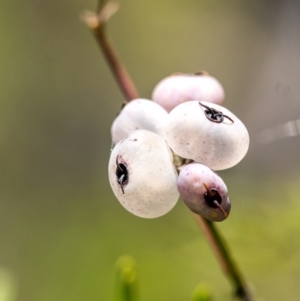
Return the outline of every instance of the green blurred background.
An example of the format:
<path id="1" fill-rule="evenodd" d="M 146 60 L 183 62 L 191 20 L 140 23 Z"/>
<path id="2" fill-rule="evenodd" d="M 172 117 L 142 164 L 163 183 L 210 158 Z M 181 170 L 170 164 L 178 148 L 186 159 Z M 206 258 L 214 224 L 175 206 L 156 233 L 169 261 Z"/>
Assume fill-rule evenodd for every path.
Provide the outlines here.
<path id="1" fill-rule="evenodd" d="M 95 10 L 98 3 L 94 0 L 41 1 L 0 0 L 0 153 L 1 178 L 0 185 L 0 269 L 3 281 L 10 279 L 11 298 L 4 301 L 80 301 L 113 300 L 114 263 L 122 254 L 130 254 L 137 260 L 141 300 L 189 300 L 192 290 L 201 281 L 210 282 L 214 289 L 215 300 L 230 300 L 232 291 L 194 218 L 181 202 L 167 215 L 158 219 L 146 220 L 133 216 L 122 208 L 111 192 L 107 177 L 107 166 L 110 150 L 110 125 L 120 108 L 123 98 L 93 37 L 85 25 L 80 22 L 79 15 L 84 9 Z M 206 70 L 223 84 L 226 94 L 225 105 L 243 120 L 250 132 L 251 146 L 248 155 L 238 166 L 220 173 L 229 188 L 233 212 L 228 220 L 218 225 L 226 237 L 238 263 L 260 300 L 296 300 L 300 294 L 300 206 L 299 202 L 300 184 L 299 128 L 289 133 L 286 122 L 300 118 L 300 1 L 202 0 L 118 0 L 121 8 L 109 23 L 108 33 L 132 76 L 142 96 L 149 98 L 156 83 L 164 77 L 176 71 L 187 72 Z"/>

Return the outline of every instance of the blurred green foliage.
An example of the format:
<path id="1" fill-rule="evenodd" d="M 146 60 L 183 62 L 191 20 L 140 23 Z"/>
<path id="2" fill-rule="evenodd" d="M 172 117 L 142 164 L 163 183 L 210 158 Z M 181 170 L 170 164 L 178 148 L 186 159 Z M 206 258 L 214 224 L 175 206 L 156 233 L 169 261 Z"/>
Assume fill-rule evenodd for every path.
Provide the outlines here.
<path id="1" fill-rule="evenodd" d="M 1 169 L 0 194 L 0 267 L 10 270 L 14 277 L 17 301 L 76 301 L 113 300 L 114 264 L 121 254 L 130 254 L 137 260 L 139 269 L 139 292 L 143 300 L 187 300 L 200 280 L 210 282 L 214 289 L 214 300 L 231 300 L 232 293 L 230 285 L 224 277 L 204 237 L 185 206 L 180 202 L 167 216 L 153 220 L 144 220 L 131 215 L 122 208 L 111 192 L 107 177 L 107 165 L 110 149 L 110 125 L 120 108 L 123 98 L 90 32 L 79 20 L 79 15 L 83 9 L 95 9 L 97 2 L 80 0 L 18 1 L 1 0 L 0 5 L 0 30 L 1 34 L 0 55 L 0 165 Z M 299 210 L 299 138 L 293 137 L 267 145 L 258 144 L 257 133 L 266 127 L 297 118 L 299 114 L 299 4 L 295 1 L 237 1 L 184 0 L 146 1 L 120 0 L 121 10 L 109 21 L 108 32 L 137 85 L 143 97 L 150 97 L 154 85 L 165 76 L 175 71 L 192 72 L 203 69 L 219 79 L 226 91 L 226 105 L 244 121 L 249 129 L 251 140 L 249 154 L 237 167 L 220 173 L 228 186 L 232 203 L 230 219 L 218 225 L 227 239 L 236 259 L 256 294 L 268 300 L 295 300 L 300 294 Z"/>
<path id="2" fill-rule="evenodd" d="M 137 274 L 136 268 L 136 264 L 133 258 L 127 255 L 123 255 L 117 260 L 116 267 L 116 281 L 114 291 L 115 297 L 114 301 L 139 301 L 138 295 Z"/>
<path id="3" fill-rule="evenodd" d="M 212 295 L 212 290 L 211 286 L 203 282 L 201 283 L 199 283 L 194 290 L 192 297 L 192 301 L 211 301 L 213 300 Z"/>
<path id="4" fill-rule="evenodd" d="M 15 280 L 12 275 L 11 272 L 8 271 L 3 269 L 0 269 L 0 301 L 12 301 L 16 300 L 17 290 L 17 286 Z"/>

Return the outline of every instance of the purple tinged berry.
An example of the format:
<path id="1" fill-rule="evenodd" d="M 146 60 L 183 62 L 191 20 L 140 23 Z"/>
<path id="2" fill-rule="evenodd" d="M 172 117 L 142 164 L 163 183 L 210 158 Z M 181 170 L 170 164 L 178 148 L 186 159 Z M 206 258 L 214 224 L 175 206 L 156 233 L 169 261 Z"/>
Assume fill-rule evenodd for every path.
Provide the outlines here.
<path id="1" fill-rule="evenodd" d="M 205 165 L 197 163 L 191 163 L 182 168 L 179 175 L 177 185 L 180 195 L 184 202 L 191 211 L 211 221 L 222 221 L 226 219 L 230 212 L 231 205 L 228 196 L 228 191 L 226 186 L 222 179 L 218 175 Z"/>

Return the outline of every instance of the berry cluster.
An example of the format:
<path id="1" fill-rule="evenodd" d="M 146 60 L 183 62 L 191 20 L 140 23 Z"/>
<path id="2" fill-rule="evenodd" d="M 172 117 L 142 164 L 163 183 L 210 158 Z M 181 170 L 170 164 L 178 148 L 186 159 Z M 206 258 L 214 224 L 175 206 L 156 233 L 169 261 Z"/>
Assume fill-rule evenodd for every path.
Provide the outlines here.
<path id="1" fill-rule="evenodd" d="M 153 101 L 140 98 L 127 103 L 112 124 L 111 134 L 114 147 L 111 153 L 109 164 L 109 181 L 115 196 L 126 209 L 135 215 L 146 218 L 154 218 L 164 215 L 174 207 L 180 196 L 191 211 L 202 216 L 211 221 L 222 221 L 228 217 L 231 206 L 228 196 L 228 191 L 224 181 L 212 170 L 221 170 L 229 168 L 237 164 L 245 155 L 249 146 L 249 137 L 246 127 L 235 115 L 221 105 L 224 99 L 224 91 L 219 82 L 211 76 L 202 73 L 193 75 L 176 74 L 161 81 L 155 88 L 152 95 Z"/>

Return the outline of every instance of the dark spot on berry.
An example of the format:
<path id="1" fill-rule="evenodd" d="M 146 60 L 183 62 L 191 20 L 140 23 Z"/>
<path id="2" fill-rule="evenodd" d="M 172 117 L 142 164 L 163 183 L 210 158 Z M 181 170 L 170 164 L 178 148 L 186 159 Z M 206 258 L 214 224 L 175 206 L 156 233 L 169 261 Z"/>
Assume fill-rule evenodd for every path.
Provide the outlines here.
<path id="1" fill-rule="evenodd" d="M 232 123 L 234 123 L 233 118 L 232 120 L 229 116 L 222 114 L 224 113 L 213 108 L 211 108 L 205 105 L 200 102 L 199 101 L 199 105 L 205 108 L 204 112 L 207 119 L 213 122 L 217 123 L 221 123 L 224 121 L 224 117 L 225 118 L 229 119 Z"/>
<path id="2" fill-rule="evenodd" d="M 119 162 L 119 156 L 117 156 L 116 159 L 116 166 L 117 166 L 115 174 L 116 174 L 118 184 L 120 185 L 123 194 L 125 193 L 124 190 L 124 185 L 125 187 L 128 183 L 129 178 L 128 173 L 127 165 L 125 163 L 121 162 Z"/>
<path id="3" fill-rule="evenodd" d="M 215 209 L 217 208 L 221 211 L 225 218 L 228 216 L 228 213 L 224 211 L 225 210 L 221 207 L 222 199 L 222 198 L 216 188 L 211 188 L 210 190 L 204 182 L 203 184 L 206 189 L 206 191 L 204 194 L 204 198 L 208 206 Z"/>
<path id="4" fill-rule="evenodd" d="M 208 190 L 204 193 L 204 198 L 206 202 L 210 207 L 214 208 L 218 208 L 218 207 L 215 202 L 215 201 L 219 204 L 221 204 L 222 200 L 222 199 L 217 189 L 213 188 L 212 188 Z"/>

